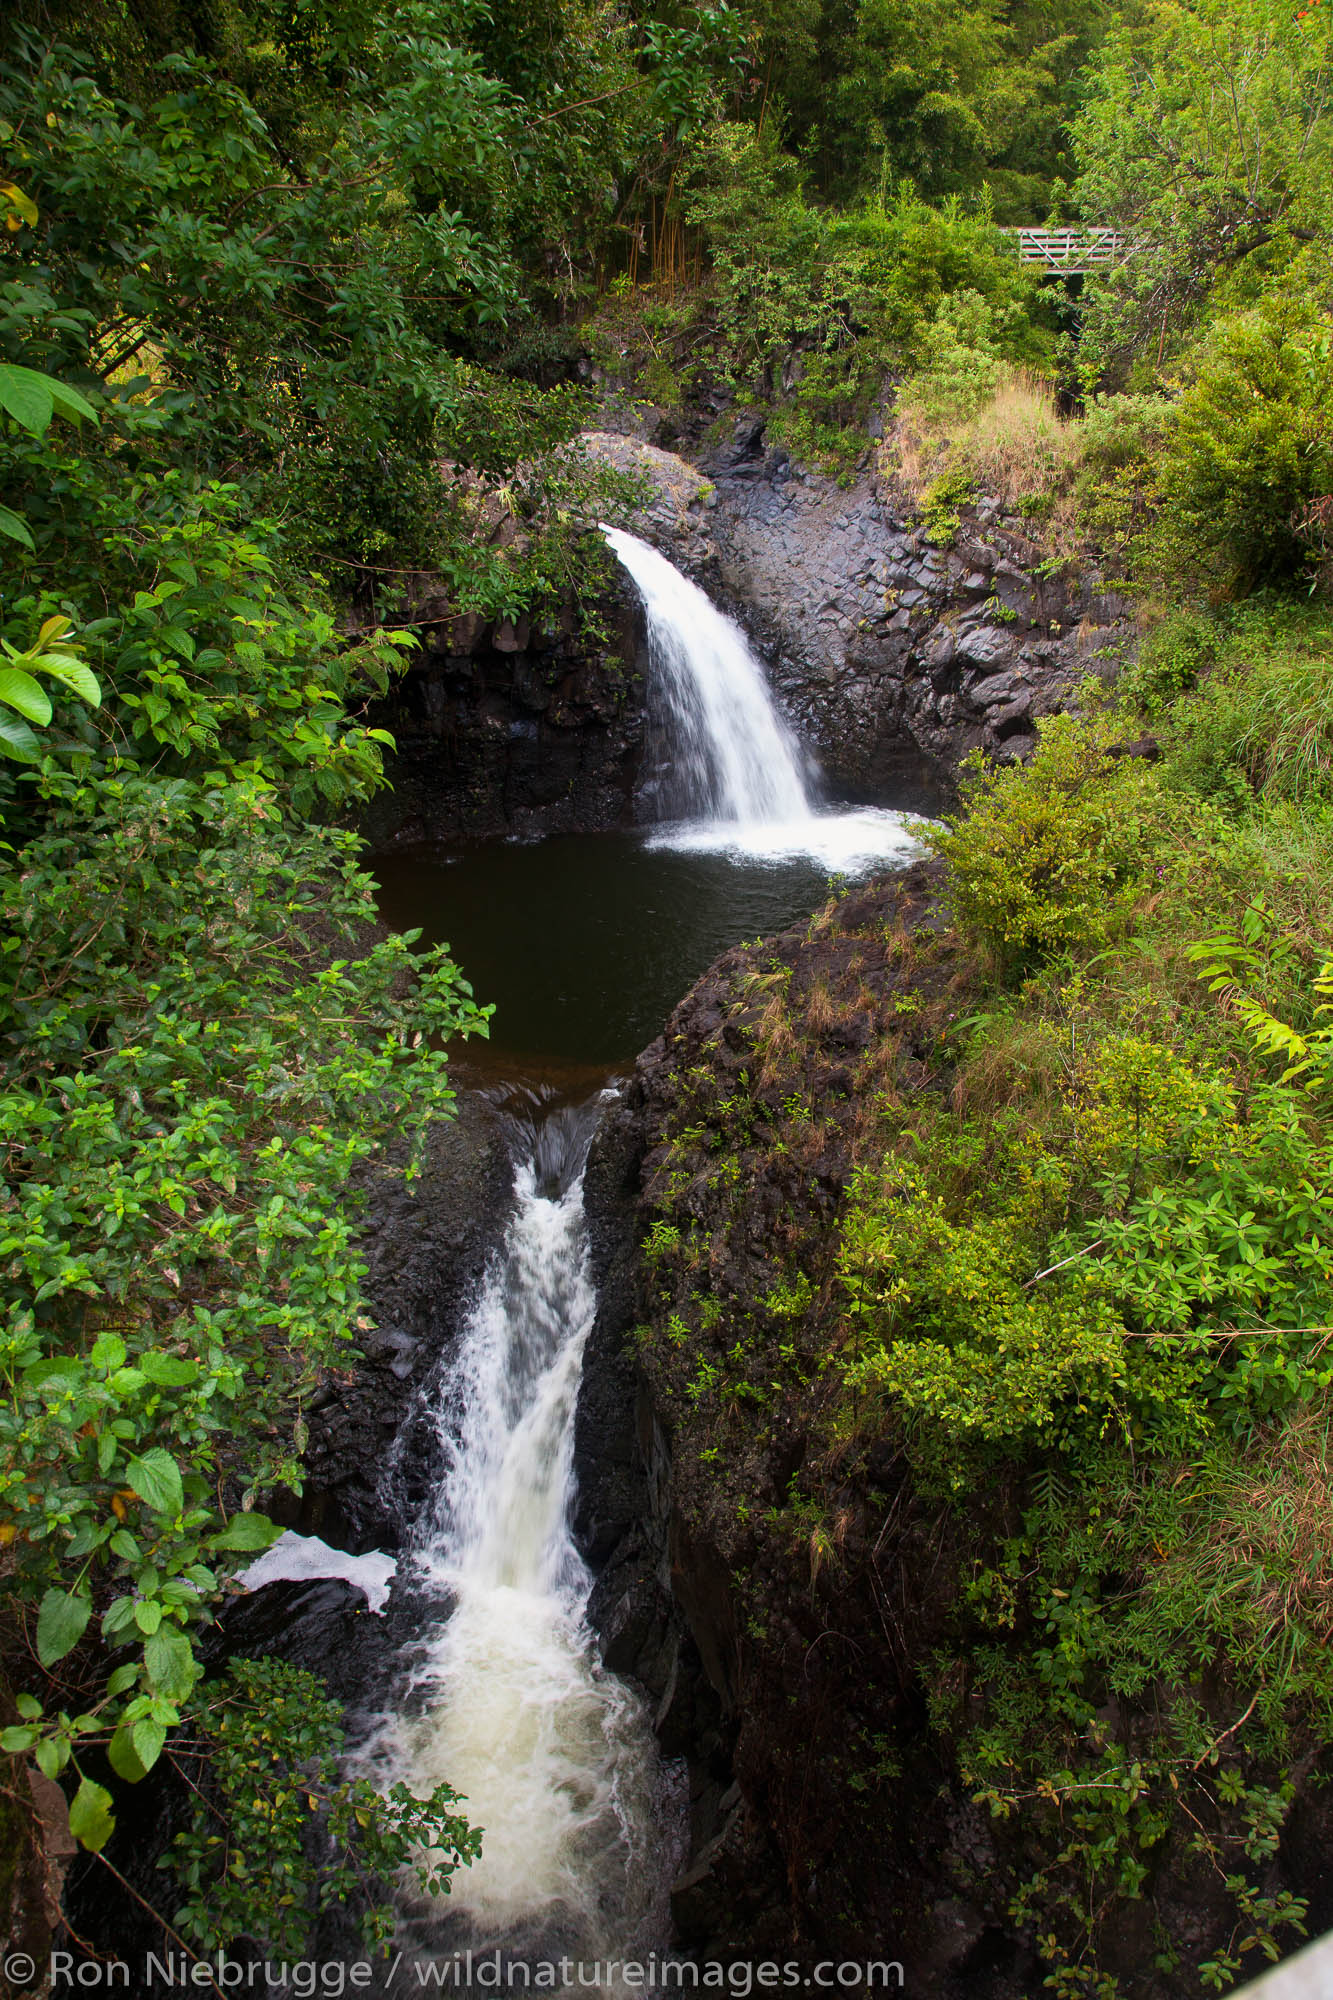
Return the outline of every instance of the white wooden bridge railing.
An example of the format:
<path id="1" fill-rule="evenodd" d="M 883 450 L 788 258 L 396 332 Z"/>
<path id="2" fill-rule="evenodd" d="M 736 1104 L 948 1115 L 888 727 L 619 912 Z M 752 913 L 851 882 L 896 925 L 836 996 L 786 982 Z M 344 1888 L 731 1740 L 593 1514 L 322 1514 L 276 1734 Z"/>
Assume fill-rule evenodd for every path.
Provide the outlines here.
<path id="1" fill-rule="evenodd" d="M 1035 227 L 1012 228 L 1005 233 L 1016 239 L 1019 260 L 1062 275 L 1085 274 L 1107 268 L 1121 261 L 1129 250 L 1130 240 L 1126 235 L 1111 228 Z"/>

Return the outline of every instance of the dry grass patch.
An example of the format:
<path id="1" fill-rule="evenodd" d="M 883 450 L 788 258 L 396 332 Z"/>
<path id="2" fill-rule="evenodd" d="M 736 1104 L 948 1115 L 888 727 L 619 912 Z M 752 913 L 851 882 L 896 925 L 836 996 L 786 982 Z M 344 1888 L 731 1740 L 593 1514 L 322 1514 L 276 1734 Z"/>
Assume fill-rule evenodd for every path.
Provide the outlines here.
<path id="1" fill-rule="evenodd" d="M 1009 510 L 1021 512 L 1029 502 L 1067 492 L 1080 457 L 1079 429 L 1059 416 L 1051 386 L 1031 374 L 1015 372 L 1002 381 L 993 396 L 955 440 L 969 474 L 989 493 L 996 495 Z"/>
<path id="2" fill-rule="evenodd" d="M 1073 488 L 1081 457 L 1081 425 L 1060 418 L 1051 384 L 1027 370 L 1005 369 L 992 393 L 971 416 L 946 422 L 932 421 L 913 403 L 910 383 L 902 395 L 896 432 L 884 448 L 893 470 L 914 501 L 928 513 L 945 487 L 956 502 L 969 489 L 997 498 L 1006 512 L 1027 517 L 1057 552 L 1076 546 L 1078 510 Z"/>
<path id="3" fill-rule="evenodd" d="M 839 1010 L 830 991 L 827 980 L 822 975 L 814 981 L 807 998 L 805 1013 L 805 1025 L 812 1034 L 821 1035 L 835 1025 L 839 1017 Z"/>
<path id="4" fill-rule="evenodd" d="M 770 998 L 756 1026 L 755 1035 L 756 1049 L 761 1059 L 759 1077 L 760 1084 L 770 1084 L 778 1080 L 790 1066 L 797 1047 L 789 1016 L 785 992 L 778 992 Z"/>

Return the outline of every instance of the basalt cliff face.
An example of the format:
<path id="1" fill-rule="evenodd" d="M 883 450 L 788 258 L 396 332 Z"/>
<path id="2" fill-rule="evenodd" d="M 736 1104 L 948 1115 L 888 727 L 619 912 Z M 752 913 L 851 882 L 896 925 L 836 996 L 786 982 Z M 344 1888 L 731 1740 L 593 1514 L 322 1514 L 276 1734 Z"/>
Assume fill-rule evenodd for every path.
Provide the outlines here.
<path id="1" fill-rule="evenodd" d="M 373 804 L 364 829 L 375 846 L 411 844 L 458 836 L 529 835 L 601 830 L 629 822 L 643 739 L 643 693 L 636 611 L 626 586 L 595 606 L 566 605 L 545 624 L 452 615 L 430 578 L 423 577 L 408 597 L 402 616 L 421 631 L 422 649 L 391 695 L 377 706 L 376 721 L 395 735 L 390 789 Z"/>
<path id="2" fill-rule="evenodd" d="M 701 454 L 698 463 L 614 431 L 586 433 L 589 454 L 641 477 L 647 498 L 631 525 L 736 616 L 759 648 L 781 707 L 837 793 L 929 810 L 951 795 L 960 761 L 974 748 L 1003 763 L 1029 755 L 1040 718 L 1068 705 L 1088 675 L 1109 675 L 1129 636 L 1126 605 L 1093 574 L 1049 573 L 1041 548 L 988 501 L 966 510 L 951 547 L 933 547 L 890 482 L 864 471 L 850 488 L 793 464 L 785 450 L 766 448 L 761 418 L 740 416 L 728 444 Z M 641 617 L 629 582 L 613 576 L 598 604 L 567 603 L 544 622 L 453 615 L 435 580 L 423 575 L 410 587 L 401 616 L 421 630 L 422 651 L 375 717 L 397 740 L 391 790 L 375 804 L 366 831 L 378 846 L 502 832 L 533 836 L 632 824 L 651 749 L 651 702 Z"/>
<path id="3" fill-rule="evenodd" d="M 579 1414 L 580 1532 L 603 1566 L 591 1609 L 607 1664 L 640 1678 L 655 1701 L 663 1746 L 691 1762 L 692 1853 L 671 1900 L 681 1945 L 705 1958 L 768 1953 L 902 1962 L 908 1990 L 942 2000 L 1019 2000 L 1041 1982 L 1035 1957 L 1000 1925 L 987 1887 L 995 1857 L 986 1815 L 968 1802 L 927 1726 L 922 1669 L 950 1626 L 964 1550 L 946 1511 L 922 1499 L 894 1449 L 837 1474 L 837 1547 L 812 1536 L 811 1462 L 822 1453 L 819 1366 L 828 1298 L 791 1290 L 794 1271 L 828 1266 L 835 1222 L 865 1134 L 865 1104 L 881 1089 L 929 1092 L 945 1086 L 931 1049 L 957 966 L 945 941 L 928 985 L 906 986 L 883 939 L 936 929 L 937 869 L 922 865 L 853 894 L 827 920 L 724 955 L 678 1007 L 600 1131 L 587 1184 L 603 1303 Z M 776 993 L 787 1011 L 817 1020 L 796 1055 L 777 1023 Z"/>
<path id="4" fill-rule="evenodd" d="M 705 453 L 697 467 L 639 440 L 604 432 L 586 438 L 589 450 L 644 478 L 653 494 L 636 527 L 738 616 L 763 653 L 775 691 L 799 737 L 816 754 L 831 784 L 844 792 L 927 805 L 950 792 L 959 762 L 975 748 L 1002 763 L 1030 755 L 1039 718 L 1067 706 L 1088 675 L 1108 676 L 1130 636 L 1127 605 L 1094 574 L 1049 566 L 1042 549 L 991 500 L 964 509 L 950 546 L 933 547 L 892 482 L 864 469 L 850 488 L 794 464 L 784 448 L 767 449 L 761 416 L 736 418 L 729 444 Z"/>

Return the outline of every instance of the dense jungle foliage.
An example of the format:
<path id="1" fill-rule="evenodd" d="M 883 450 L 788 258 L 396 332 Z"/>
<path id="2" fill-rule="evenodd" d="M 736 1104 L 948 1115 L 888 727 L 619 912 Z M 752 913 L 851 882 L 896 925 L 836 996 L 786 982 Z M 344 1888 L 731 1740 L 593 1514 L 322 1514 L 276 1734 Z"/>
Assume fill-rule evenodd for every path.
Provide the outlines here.
<path id="1" fill-rule="evenodd" d="M 788 1270 L 767 1321 L 742 1300 L 681 1320 L 702 1450 L 723 1496 L 733 1427 L 765 1419 L 746 1382 L 784 1381 L 794 1308 L 841 1388 L 778 1535 L 823 1536 L 824 1479 L 900 1429 L 917 1475 L 957 1509 L 997 1477 L 1021 1493 L 1021 1528 L 978 1560 L 940 1678 L 936 1727 L 979 1796 L 1041 1824 L 1045 1860 L 1011 1891 L 1014 1919 L 1037 1927 L 1058 1995 L 1113 1993 L 1097 1954 L 1106 1911 L 1145 1890 L 1155 1845 L 1188 1812 L 1234 1888 L 1234 1946 L 1188 1976 L 1222 1986 L 1301 1921 L 1262 1881 L 1293 1781 L 1333 1736 L 1327 1619 L 1333 742 L 1333 9 L 1326 0 L 1059 0 L 776 0 L 626 11 L 606 1 L 17 0 L 0 31 L 0 739 L 4 1357 L 2 1747 L 65 1785 L 76 1838 L 102 1851 L 122 1786 L 179 1759 L 206 1798 L 162 1907 L 196 1949 L 249 1932 L 295 1948 L 312 1898 L 367 1884 L 372 1934 L 385 1923 L 380 1882 L 425 1842 L 439 1887 L 476 1846 L 449 1793 L 376 1802 L 339 1777 L 318 1692 L 248 1666 L 201 1684 L 197 1645 L 227 1575 L 269 1539 L 262 1494 L 299 1478 L 309 1393 L 365 1328 L 353 1177 L 389 1130 L 419 1134 L 450 1105 L 443 1041 L 486 1025 L 458 967 L 379 934 L 353 828 L 391 749 L 366 712 L 414 643 L 395 623 L 405 578 L 434 577 L 459 611 L 543 616 L 598 583 L 599 545 L 581 529 L 625 500 L 579 456 L 584 356 L 605 390 L 687 416 L 710 383 L 766 409 L 774 438 L 848 479 L 874 458 L 942 541 L 985 494 L 1023 518 L 1053 564 L 1098 557 L 1141 602 L 1142 651 L 1020 770 L 976 771 L 941 845 L 971 972 L 938 1036 L 952 1096 L 876 1106 L 839 1233 L 839 1274 Z M 1051 214 L 1122 230 L 1133 253 L 1075 293 L 1027 277 L 1001 227 Z M 309 1811 L 335 1828 L 344 1858 L 315 1890 L 302 1840 Z M 1159 763 L 1105 754 L 1149 727 Z M 19 1777 L 0 1800 L 6 1833 L 23 1823 Z"/>
<path id="2" fill-rule="evenodd" d="M 0 63 L 0 548 L 0 813 L 3 817 L 4 1414 L 5 1749 L 68 1784 L 72 1833 L 100 1854 L 113 1827 L 113 1779 L 133 1784 L 166 1756 L 190 1774 L 202 1815 L 176 1855 L 187 1900 L 162 1892 L 178 1934 L 199 1948 L 248 1932 L 295 1949 L 306 1926 L 310 1812 L 325 1814 L 347 1860 L 318 1886 L 326 1901 L 364 1877 L 375 1934 L 383 1879 L 421 1850 L 435 1887 L 476 1848 L 446 1786 L 425 1802 L 339 1780 L 324 1726 L 318 1774 L 290 1782 L 311 1751 L 312 1696 L 241 1672 L 201 1686 L 198 1642 L 227 1575 L 274 1535 L 255 1497 L 299 1478 L 310 1390 L 366 1327 L 351 1178 L 390 1132 L 417 1135 L 451 1103 L 443 1043 L 486 1026 L 457 967 L 376 932 L 353 822 L 383 775 L 387 738 L 364 715 L 413 642 L 378 616 L 398 576 L 424 564 L 460 606 L 493 616 L 553 603 L 590 561 L 568 520 L 614 502 L 562 444 L 578 428 L 579 397 L 496 363 L 497 338 L 541 347 L 569 274 L 591 256 L 618 173 L 704 114 L 742 45 L 728 10 L 635 25 L 594 7 L 496 16 L 465 6 L 123 6 L 7 9 Z M 500 490 L 521 527 L 500 550 L 478 526 Z M 22 1766 L 4 1804 L 8 1851 L 24 1823 Z"/>

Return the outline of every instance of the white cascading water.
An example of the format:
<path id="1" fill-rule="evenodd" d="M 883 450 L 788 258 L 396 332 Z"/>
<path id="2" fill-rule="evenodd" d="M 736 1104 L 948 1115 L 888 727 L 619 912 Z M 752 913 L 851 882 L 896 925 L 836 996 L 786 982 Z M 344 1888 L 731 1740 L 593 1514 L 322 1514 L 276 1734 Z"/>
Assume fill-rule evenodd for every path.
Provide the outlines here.
<path id="1" fill-rule="evenodd" d="M 809 855 L 850 873 L 877 862 L 909 857 L 917 848 L 912 815 L 876 808 L 821 810 L 812 799 L 797 742 L 773 703 L 761 666 L 743 630 L 658 551 L 631 534 L 604 525 L 602 535 L 632 579 L 643 602 L 655 695 L 664 707 L 671 752 L 671 800 L 688 818 L 656 835 L 654 843 L 689 848 L 731 848 L 753 856 Z"/>
<path id="2" fill-rule="evenodd" d="M 706 596 L 655 549 L 623 531 L 605 529 L 605 539 L 633 579 L 643 599 L 658 688 L 669 712 L 677 772 L 692 811 L 712 819 L 743 824 L 800 823 L 813 817 L 801 770 L 798 744 L 772 704 L 759 665 L 740 626 L 717 610 Z"/>
<path id="3" fill-rule="evenodd" d="M 406 1712 L 385 1719 L 362 1762 L 379 1783 L 405 1779 L 419 1795 L 445 1779 L 465 1800 L 466 1818 L 484 1830 L 481 1858 L 455 1875 L 447 1903 L 404 1903 L 402 1939 L 423 1958 L 482 1948 L 546 1959 L 632 1957 L 662 1942 L 665 1895 L 673 1864 L 655 1743 L 643 1701 L 601 1666 L 584 1611 L 592 1579 L 570 1535 L 574 1414 L 584 1348 L 595 1314 L 582 1191 L 584 1162 L 599 1103 L 549 1115 L 528 1138 L 515 1172 L 516 1210 L 461 1337 L 438 1415 L 447 1464 L 435 1517 L 427 1526 L 415 1561 L 453 1606 L 424 1643 Z"/>

